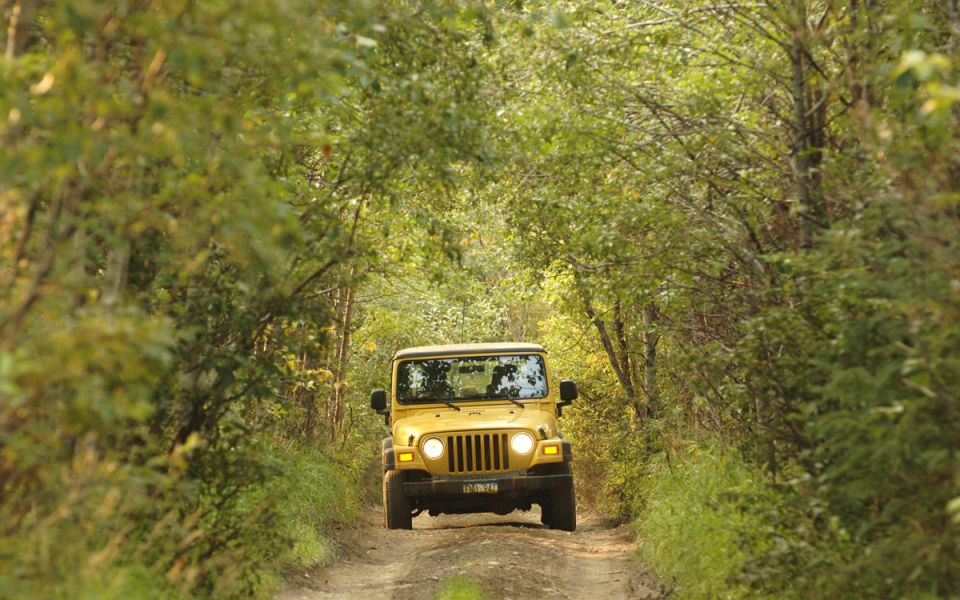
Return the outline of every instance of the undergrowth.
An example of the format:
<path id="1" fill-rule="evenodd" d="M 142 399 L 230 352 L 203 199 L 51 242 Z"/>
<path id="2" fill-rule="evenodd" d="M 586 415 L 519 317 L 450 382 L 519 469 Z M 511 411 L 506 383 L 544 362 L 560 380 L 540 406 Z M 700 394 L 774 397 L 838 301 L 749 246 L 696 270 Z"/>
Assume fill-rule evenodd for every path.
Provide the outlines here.
<path id="1" fill-rule="evenodd" d="M 288 544 L 272 561 L 265 561 L 264 591 L 274 589 L 284 571 L 326 561 L 331 557 L 331 529 L 335 524 L 349 521 L 355 517 L 360 500 L 360 491 L 355 469 L 350 465 L 338 462 L 317 449 L 303 450 L 286 450 L 278 460 L 279 476 L 269 484 L 250 493 L 248 500 L 252 506 L 259 504 L 271 504 L 277 515 L 277 522 Z"/>
<path id="2" fill-rule="evenodd" d="M 64 497 L 71 500 L 41 522 L 27 518 L 13 535 L 0 536 L 0 598 L 142 599 L 157 600 L 236 596 L 269 598 L 286 571 L 329 559 L 332 527 L 354 517 L 359 503 L 359 483 L 355 466 L 342 463 L 319 450 L 283 447 L 270 443 L 261 456 L 271 457 L 260 465 L 260 477 L 237 482 L 240 491 L 215 514 L 220 522 L 207 520 L 202 513 L 212 502 L 205 491 L 185 486 L 166 496 L 151 496 L 149 485 L 136 490 L 137 478 L 146 478 L 147 470 L 119 475 L 102 468 L 64 482 Z M 182 513 L 169 503 L 177 496 L 200 507 L 189 513 Z M 221 558 L 206 560 L 191 553 L 214 548 Z M 142 523 L 144 514 L 154 514 L 154 521 L 145 527 Z"/>
<path id="3" fill-rule="evenodd" d="M 647 476 L 640 485 L 639 508 L 635 522 L 640 541 L 638 552 L 667 586 L 674 586 L 676 597 L 686 599 L 732 599 L 747 596 L 748 589 L 734 581 L 746 557 L 742 549 L 746 537 L 757 543 L 763 525 L 753 511 L 742 511 L 744 502 L 752 502 L 765 496 L 763 483 L 733 452 L 710 445 L 691 445 L 668 461 L 661 455 L 648 464 Z"/>

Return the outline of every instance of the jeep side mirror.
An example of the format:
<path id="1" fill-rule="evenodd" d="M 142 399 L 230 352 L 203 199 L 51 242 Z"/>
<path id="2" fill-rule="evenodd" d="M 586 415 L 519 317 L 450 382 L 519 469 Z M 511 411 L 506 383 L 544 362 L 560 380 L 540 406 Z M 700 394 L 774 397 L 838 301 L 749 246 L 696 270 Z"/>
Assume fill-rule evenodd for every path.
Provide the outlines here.
<path id="1" fill-rule="evenodd" d="M 565 406 L 570 405 L 572 401 L 578 397 L 578 390 L 575 382 L 570 380 L 562 380 L 560 383 L 560 398 L 561 402 L 558 404 Z"/>
<path id="2" fill-rule="evenodd" d="M 379 413 L 383 413 L 386 409 L 387 405 L 387 395 L 385 390 L 381 389 L 376 389 L 371 392 L 370 403 L 372 409 Z"/>
<path id="3" fill-rule="evenodd" d="M 568 406 L 578 397 L 578 391 L 575 382 L 568 380 L 562 380 L 560 383 L 560 400 L 557 404 L 557 416 L 561 417 L 563 413 L 563 407 Z"/>

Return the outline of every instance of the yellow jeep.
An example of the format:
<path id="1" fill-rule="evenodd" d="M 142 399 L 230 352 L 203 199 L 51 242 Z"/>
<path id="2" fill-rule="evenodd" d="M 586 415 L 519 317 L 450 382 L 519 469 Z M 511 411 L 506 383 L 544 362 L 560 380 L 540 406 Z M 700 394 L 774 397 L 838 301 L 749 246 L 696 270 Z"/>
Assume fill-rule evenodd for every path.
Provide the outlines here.
<path id="1" fill-rule="evenodd" d="M 383 491 L 386 528 L 411 529 L 413 517 L 426 510 L 430 515 L 483 512 L 507 514 L 515 510 L 529 510 L 533 504 L 541 505 L 543 523 L 550 528 L 573 531 L 577 523 L 571 463 L 571 444 L 558 433 L 557 419 L 578 394 L 573 381 L 554 382 L 547 368 L 547 354 L 540 345 L 528 343 L 494 343 L 415 347 L 397 351 L 391 363 L 391 391 L 375 390 L 371 393 L 371 407 L 385 416 L 393 434 L 383 440 Z"/>

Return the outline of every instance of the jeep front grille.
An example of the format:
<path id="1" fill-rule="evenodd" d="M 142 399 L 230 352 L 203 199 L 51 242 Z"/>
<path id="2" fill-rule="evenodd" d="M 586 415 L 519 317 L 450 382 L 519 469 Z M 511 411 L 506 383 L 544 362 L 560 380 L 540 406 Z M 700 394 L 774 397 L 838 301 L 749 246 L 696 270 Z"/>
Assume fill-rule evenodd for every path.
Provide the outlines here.
<path id="1" fill-rule="evenodd" d="M 483 434 L 454 434 L 446 437 L 449 473 L 467 473 L 509 470 L 509 456 L 508 435 L 504 433 L 485 433 Z"/>

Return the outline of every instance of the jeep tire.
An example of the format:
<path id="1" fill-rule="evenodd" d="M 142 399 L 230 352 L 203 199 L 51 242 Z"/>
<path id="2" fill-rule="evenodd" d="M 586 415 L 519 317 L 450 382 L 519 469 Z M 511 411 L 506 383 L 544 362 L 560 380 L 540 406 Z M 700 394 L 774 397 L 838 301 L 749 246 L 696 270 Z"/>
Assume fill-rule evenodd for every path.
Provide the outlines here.
<path id="1" fill-rule="evenodd" d="M 557 529 L 565 531 L 574 531 L 576 527 L 576 508 L 574 488 L 571 484 L 568 488 L 555 489 L 549 495 L 546 505 L 542 507 L 543 515 L 541 521 L 551 529 Z M 570 463 L 563 463 L 560 469 L 560 474 L 571 474 Z"/>
<path id="2" fill-rule="evenodd" d="M 540 520 L 543 525 L 549 528 L 550 526 L 550 507 L 549 500 L 545 500 L 540 502 L 541 510 L 541 515 Z"/>
<path id="3" fill-rule="evenodd" d="M 383 500 L 386 529 L 412 529 L 412 512 L 410 500 L 403 494 L 404 472 L 395 470 L 390 470 L 385 472 L 383 480 Z"/>

